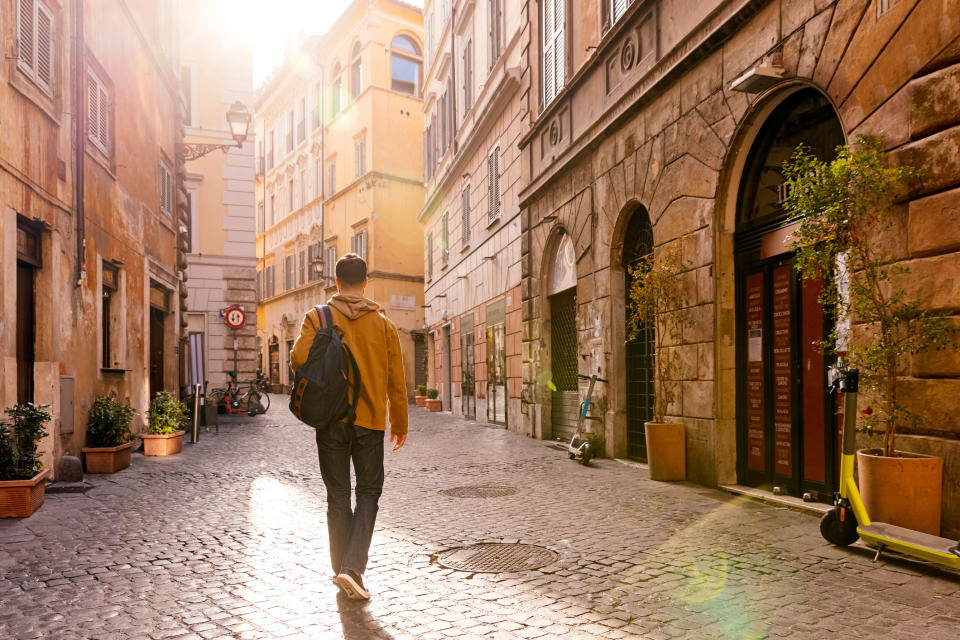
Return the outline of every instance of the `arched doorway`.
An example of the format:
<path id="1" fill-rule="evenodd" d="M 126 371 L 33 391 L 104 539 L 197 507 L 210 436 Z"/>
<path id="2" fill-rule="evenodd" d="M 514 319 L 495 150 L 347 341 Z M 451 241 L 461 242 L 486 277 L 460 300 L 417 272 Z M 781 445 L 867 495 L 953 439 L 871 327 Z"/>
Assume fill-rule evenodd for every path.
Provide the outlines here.
<path id="1" fill-rule="evenodd" d="M 646 462 L 647 457 L 644 424 L 652 418 L 654 396 L 653 379 L 653 358 L 654 354 L 653 327 L 643 327 L 637 336 L 631 339 L 625 329 L 625 350 L 627 453 L 628 458 Z M 633 280 L 630 273 L 640 260 L 653 251 L 653 231 L 647 210 L 641 206 L 637 206 L 630 216 L 624 236 L 621 262 L 624 272 L 624 297 L 626 310 L 625 317 L 629 318 L 631 310 L 629 294 Z"/>
<path id="2" fill-rule="evenodd" d="M 576 261 L 573 243 L 569 235 L 564 232 L 555 244 L 547 284 L 547 292 L 550 312 L 551 409 L 552 432 L 555 439 L 569 440 L 575 431 L 579 404 L 577 348 L 576 299 Z"/>
<path id="3" fill-rule="evenodd" d="M 789 237 L 793 226 L 782 206 L 785 194 L 782 164 L 799 144 L 804 144 L 823 159 L 834 157 L 836 147 L 844 143 L 843 128 L 832 104 L 818 90 L 807 88 L 792 93 L 772 110 L 752 143 L 738 188 L 734 245 L 736 280 L 737 476 L 740 484 L 770 488 L 777 492 L 828 499 L 835 486 L 836 427 L 826 395 L 826 363 L 817 345 L 829 329 L 818 299 L 820 288 L 818 282 L 801 280 L 793 266 L 794 257 L 789 248 Z"/>

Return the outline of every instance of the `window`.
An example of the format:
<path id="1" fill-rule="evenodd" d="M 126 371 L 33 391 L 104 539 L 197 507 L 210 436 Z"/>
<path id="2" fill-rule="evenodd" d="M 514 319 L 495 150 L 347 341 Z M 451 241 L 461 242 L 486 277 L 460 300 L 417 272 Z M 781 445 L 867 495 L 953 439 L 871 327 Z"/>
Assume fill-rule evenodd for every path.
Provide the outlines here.
<path id="1" fill-rule="evenodd" d="M 362 230 L 351 237 L 351 251 L 359 256 L 366 261 L 368 260 L 367 248 L 368 248 L 367 242 L 368 234 L 367 230 Z"/>
<path id="2" fill-rule="evenodd" d="M 500 175 L 500 169 L 499 146 L 495 146 L 488 157 L 488 217 L 491 222 L 500 216 L 501 208 Z"/>
<path id="3" fill-rule="evenodd" d="M 122 278 L 121 273 L 116 265 L 103 260 L 101 269 L 102 293 L 100 297 L 101 309 L 101 344 L 102 350 L 101 367 L 109 369 L 121 369 L 122 339 L 123 304 L 121 290 Z"/>
<path id="4" fill-rule="evenodd" d="M 291 109 L 288 115 L 286 142 L 287 143 L 286 148 L 287 153 L 292 152 L 294 147 L 294 111 Z"/>
<path id="5" fill-rule="evenodd" d="M 470 109 L 473 103 L 473 39 L 467 41 L 464 46 L 462 59 L 463 95 L 463 109 L 464 115 Z"/>
<path id="6" fill-rule="evenodd" d="M 331 116 L 335 116 L 341 111 L 341 98 L 342 90 L 341 79 L 342 71 L 339 63 L 335 63 L 331 79 L 331 89 L 330 93 L 331 109 Z"/>
<path id="7" fill-rule="evenodd" d="M 300 118 L 297 127 L 297 143 L 303 142 L 306 138 L 306 97 L 301 97 L 299 112 Z"/>
<path id="8" fill-rule="evenodd" d="M 564 86 L 565 74 L 564 28 L 565 24 L 565 0 L 545 0 L 543 14 L 543 101 L 544 107 L 550 104 Z"/>
<path id="9" fill-rule="evenodd" d="M 273 297 L 276 292 L 276 281 L 275 266 L 271 265 L 266 270 L 267 275 L 266 280 L 266 293 L 265 297 Z"/>
<path id="10" fill-rule="evenodd" d="M 32 80 L 46 95 L 52 95 L 54 78 L 54 27 L 53 12 L 40 0 L 18 0 L 17 7 L 17 66 L 21 72 Z"/>
<path id="11" fill-rule="evenodd" d="M 336 185 L 335 181 L 336 173 L 336 166 L 335 161 L 331 161 L 328 166 L 328 176 L 327 191 L 326 196 L 329 197 L 336 193 Z"/>
<path id="12" fill-rule="evenodd" d="M 305 171 L 300 171 L 300 194 L 299 207 L 307 206 L 308 198 L 308 183 Z"/>
<path id="13" fill-rule="evenodd" d="M 323 196 L 323 176 L 322 161 L 318 159 L 315 162 L 315 188 L 316 190 L 315 197 L 319 197 Z"/>
<path id="14" fill-rule="evenodd" d="M 448 265 L 450 251 L 449 246 L 449 212 L 444 212 L 442 219 L 441 253 L 442 265 Z"/>
<path id="15" fill-rule="evenodd" d="M 604 14 L 603 18 L 604 22 L 604 30 L 608 29 L 622 17 L 626 11 L 627 7 L 635 0 L 604 0 L 604 4 L 603 8 Z"/>
<path id="16" fill-rule="evenodd" d="M 306 272 L 307 268 L 306 259 L 306 251 L 302 249 L 299 253 L 298 283 L 298 287 L 304 285 L 306 281 Z"/>
<path id="17" fill-rule="evenodd" d="M 263 299 L 263 273 L 260 269 L 256 273 L 256 299 L 258 303 Z"/>
<path id="18" fill-rule="evenodd" d="M 322 110 L 323 95 L 322 84 L 322 83 L 317 83 L 314 89 L 314 107 L 312 111 L 312 129 L 314 130 L 319 127 Z"/>
<path id="19" fill-rule="evenodd" d="M 288 183 L 288 213 L 292 213 L 294 209 L 294 180 L 291 178 Z"/>
<path id="20" fill-rule="evenodd" d="M 462 190 L 461 199 L 462 246 L 465 248 L 469 245 L 471 236 L 470 215 L 470 189 L 469 185 L 465 185 Z"/>
<path id="21" fill-rule="evenodd" d="M 192 68 L 189 66 L 181 66 L 181 92 L 185 108 L 185 122 L 187 126 L 195 126 L 194 118 L 195 114 L 195 110 L 192 98 Z"/>
<path id="22" fill-rule="evenodd" d="M 111 156 L 111 138 L 110 133 L 112 104 L 110 98 L 110 92 L 105 83 L 93 69 L 88 69 L 87 96 L 87 116 L 88 138 L 99 151 L 107 156 Z"/>
<path id="23" fill-rule="evenodd" d="M 503 53 L 504 43 L 503 22 L 503 0 L 488 0 L 487 4 L 488 8 L 488 68 L 492 69 L 495 64 Z M 565 0 L 544 0 L 549 3 L 554 1 L 561 2 Z"/>
<path id="24" fill-rule="evenodd" d="M 358 178 L 362 177 L 366 171 L 365 160 L 365 150 L 366 152 L 365 135 L 355 139 L 355 177 Z"/>
<path id="25" fill-rule="evenodd" d="M 307 257 L 308 261 L 307 268 L 307 278 L 308 282 L 313 282 L 319 279 L 321 275 L 317 268 L 322 257 L 321 253 L 322 249 L 320 242 L 316 242 L 316 243 L 309 245 L 307 249 Z"/>
<path id="26" fill-rule="evenodd" d="M 417 44 L 409 37 L 405 35 L 397 35 L 391 43 L 391 88 L 396 91 L 412 95 L 418 94 L 421 68 L 421 52 Z"/>
<path id="27" fill-rule="evenodd" d="M 268 171 L 274 167 L 275 132 L 275 130 L 270 130 L 268 137 L 268 144 L 267 157 L 266 162 Z"/>
<path id="28" fill-rule="evenodd" d="M 270 204 L 269 211 L 270 215 L 269 219 L 269 223 L 272 227 L 275 221 L 275 195 L 271 194 L 269 202 Z"/>
<path id="29" fill-rule="evenodd" d="M 362 68 L 361 47 L 359 42 L 354 44 L 351 55 L 350 76 L 350 85 L 351 97 L 354 99 L 358 98 L 362 90 Z"/>
<path id="30" fill-rule="evenodd" d="M 429 232 L 427 236 L 426 259 L 427 257 L 427 279 L 432 281 L 433 271 L 433 233 Z"/>
<path id="31" fill-rule="evenodd" d="M 159 168 L 160 176 L 159 186 L 160 190 L 160 211 L 168 217 L 172 217 L 174 202 L 174 180 L 172 171 L 166 163 L 162 161 Z"/>
<path id="32" fill-rule="evenodd" d="M 331 245 L 326 248 L 326 257 L 324 263 L 324 269 L 327 280 L 326 285 L 331 287 L 334 283 L 335 277 L 335 270 L 337 258 L 337 251 L 335 245 Z"/>
<path id="33" fill-rule="evenodd" d="M 284 263 L 284 292 L 293 288 L 294 266 L 294 255 L 286 255 Z"/>
<path id="34" fill-rule="evenodd" d="M 194 188 L 187 191 L 186 203 L 189 221 L 188 232 L 188 253 L 200 253 L 199 232 L 199 204 L 198 191 Z"/>

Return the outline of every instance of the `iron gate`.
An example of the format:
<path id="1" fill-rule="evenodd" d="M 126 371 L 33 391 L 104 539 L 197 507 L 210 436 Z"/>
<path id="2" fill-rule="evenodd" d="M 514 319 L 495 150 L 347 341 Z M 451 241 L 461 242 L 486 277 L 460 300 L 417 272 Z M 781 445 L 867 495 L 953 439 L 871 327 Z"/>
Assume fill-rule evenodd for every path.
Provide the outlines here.
<path id="1" fill-rule="evenodd" d="M 550 297 L 551 321 L 552 414 L 553 438 L 569 439 L 575 432 L 579 405 L 577 350 L 576 309 L 576 288 L 571 288 Z"/>
<path id="2" fill-rule="evenodd" d="M 654 394 L 654 327 L 642 326 L 632 340 L 628 338 L 625 344 L 627 431 L 627 457 L 646 463 L 645 423 L 653 418 Z M 653 244 L 653 234 L 649 216 L 644 208 L 639 207 L 632 215 L 624 239 L 622 263 L 624 267 L 626 314 L 628 320 L 633 310 L 630 300 L 630 292 L 633 280 L 630 272 L 640 260 L 652 252 Z"/>

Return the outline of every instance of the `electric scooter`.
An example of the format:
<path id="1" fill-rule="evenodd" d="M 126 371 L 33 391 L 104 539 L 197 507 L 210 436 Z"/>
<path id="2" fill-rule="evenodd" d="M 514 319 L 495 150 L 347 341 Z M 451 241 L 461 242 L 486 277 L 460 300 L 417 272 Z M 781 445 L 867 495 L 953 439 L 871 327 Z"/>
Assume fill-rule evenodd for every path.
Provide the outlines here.
<path id="1" fill-rule="evenodd" d="M 606 384 L 607 380 L 600 378 L 595 374 L 591 376 L 578 375 L 579 379 L 590 380 L 586 396 L 581 406 L 578 418 L 576 430 L 567 448 L 570 459 L 575 459 L 584 465 L 588 465 L 593 455 L 589 442 L 581 436 L 582 430 L 585 420 L 599 420 L 599 418 L 588 417 L 587 414 L 590 404 L 593 391 L 597 380 Z"/>
<path id="2" fill-rule="evenodd" d="M 843 392 L 844 417 L 843 426 L 843 440 L 839 490 L 835 496 L 834 506 L 821 518 L 820 531 L 826 540 L 838 546 L 848 546 L 860 538 L 869 546 L 876 549 L 875 562 L 884 550 L 889 550 L 955 568 L 960 568 L 960 548 L 957 541 L 936 536 L 886 523 L 871 521 L 854 480 L 854 458 L 856 447 L 856 435 L 857 399 L 859 383 L 859 369 L 846 367 L 841 358 L 829 373 L 829 394 L 838 389 Z"/>

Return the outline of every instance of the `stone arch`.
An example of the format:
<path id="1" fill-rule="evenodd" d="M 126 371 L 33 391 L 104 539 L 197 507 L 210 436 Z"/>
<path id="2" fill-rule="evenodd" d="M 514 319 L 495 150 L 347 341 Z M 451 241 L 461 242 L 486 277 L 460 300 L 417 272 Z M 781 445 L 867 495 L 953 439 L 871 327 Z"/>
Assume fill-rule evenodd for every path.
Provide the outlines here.
<path id="1" fill-rule="evenodd" d="M 802 91 L 814 90 L 829 103 L 842 129 L 843 123 L 837 104 L 824 88 L 804 78 L 795 78 L 777 85 L 754 100 L 737 124 L 721 166 L 714 209 L 715 297 L 714 354 L 716 389 L 715 415 L 717 423 L 717 483 L 734 485 L 737 481 L 736 456 L 737 447 L 736 418 L 736 378 L 734 373 L 736 358 L 736 288 L 734 238 L 737 227 L 738 196 L 752 147 L 775 110 L 791 97 Z M 849 133 L 843 128 L 844 139 Z"/>

